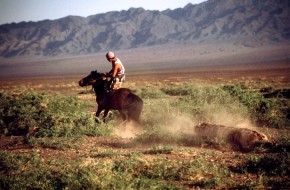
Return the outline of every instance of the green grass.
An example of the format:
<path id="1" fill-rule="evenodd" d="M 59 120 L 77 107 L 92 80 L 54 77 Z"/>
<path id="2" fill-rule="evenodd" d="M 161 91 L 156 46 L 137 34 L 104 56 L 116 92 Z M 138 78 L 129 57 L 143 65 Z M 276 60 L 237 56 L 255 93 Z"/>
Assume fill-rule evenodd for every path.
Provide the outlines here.
<path id="1" fill-rule="evenodd" d="M 32 188 L 43 189 L 129 189 L 146 189 L 154 187 L 154 186 L 161 189 L 178 189 L 172 185 L 164 183 L 157 179 L 145 177 L 147 175 L 142 174 L 144 167 L 144 163 L 137 158 L 134 157 L 123 160 L 119 160 L 111 163 L 105 163 L 100 160 L 95 160 L 94 164 L 84 164 L 84 160 L 81 159 L 73 162 L 69 167 L 65 161 L 60 159 L 56 160 L 51 160 L 50 162 L 46 163 L 41 160 L 39 154 L 35 152 L 32 156 L 26 155 L 17 155 L 5 152 L 0 152 L 0 160 L 2 164 L 0 175 L 0 189 L 28 189 Z"/>

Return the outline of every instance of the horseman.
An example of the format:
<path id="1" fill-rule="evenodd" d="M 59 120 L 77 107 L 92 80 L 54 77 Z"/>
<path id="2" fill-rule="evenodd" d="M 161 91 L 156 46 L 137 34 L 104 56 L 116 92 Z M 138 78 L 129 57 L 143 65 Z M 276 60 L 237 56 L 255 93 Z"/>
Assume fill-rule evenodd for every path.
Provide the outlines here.
<path id="1" fill-rule="evenodd" d="M 112 68 L 109 73 L 107 73 L 103 74 L 104 77 L 108 77 L 111 78 L 106 87 L 107 92 L 111 92 L 113 89 L 117 89 L 121 88 L 123 81 L 124 83 L 125 77 L 125 69 L 120 59 L 116 57 L 115 57 L 114 53 L 110 51 L 106 55 L 107 60 L 111 63 L 112 63 Z"/>

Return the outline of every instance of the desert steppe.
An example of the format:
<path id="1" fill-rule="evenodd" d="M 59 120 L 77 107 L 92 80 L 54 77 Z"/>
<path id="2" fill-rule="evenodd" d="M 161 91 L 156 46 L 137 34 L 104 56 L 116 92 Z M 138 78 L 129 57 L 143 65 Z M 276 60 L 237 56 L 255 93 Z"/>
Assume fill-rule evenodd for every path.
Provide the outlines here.
<path id="1" fill-rule="evenodd" d="M 141 185 L 151 188 L 158 183 L 158 187 L 191 189 L 200 188 L 229 188 L 246 189 L 289 188 L 289 169 L 280 165 L 287 163 L 288 153 L 284 152 L 289 147 L 287 143 L 278 146 L 274 146 L 267 152 L 263 147 L 252 152 L 245 152 L 230 148 L 221 143 L 203 143 L 197 145 L 190 132 L 194 124 L 182 115 L 174 113 L 174 106 L 170 107 L 167 101 L 178 100 L 179 96 L 170 96 L 166 101 L 153 93 L 153 98 L 144 98 L 144 107 L 143 119 L 147 120 L 147 125 L 153 125 L 158 120 L 154 117 L 163 114 L 158 109 L 167 111 L 172 120 L 165 125 L 166 134 L 150 129 L 140 136 L 136 135 L 133 127 L 132 131 L 118 122 L 118 117 L 114 118 L 113 126 L 101 125 L 92 131 L 104 130 L 111 127 L 117 131 L 113 134 L 100 136 L 84 135 L 80 137 L 50 137 L 36 138 L 32 136 L 2 136 L 0 142 L 0 152 L 4 160 L 18 160 L 13 158 L 20 155 L 22 159 L 29 158 L 25 166 L 15 169 L 11 175 L 13 179 L 18 177 L 20 182 L 28 186 L 35 181 L 33 177 L 26 184 L 26 176 L 41 177 L 40 185 L 45 185 L 46 180 L 52 180 L 51 185 L 55 181 L 59 180 L 64 182 L 62 187 L 73 187 L 76 182 L 80 188 L 84 185 L 100 185 L 100 188 L 117 187 L 121 184 L 124 189 Z M 131 50 L 116 51 L 116 55 L 123 61 L 126 68 L 126 80 L 123 86 L 133 90 L 145 88 L 152 90 L 158 88 L 174 86 L 181 86 L 185 84 L 208 85 L 232 85 L 243 84 L 247 86 L 271 87 L 279 89 L 290 89 L 290 56 L 289 45 L 281 46 L 255 47 L 222 44 L 214 46 L 208 44 L 199 46 L 183 45 L 164 48 L 156 47 Z M 5 91 L 18 92 L 26 91 L 35 92 L 48 92 L 48 94 L 60 94 L 66 97 L 74 97 L 83 102 L 93 105 L 86 111 L 93 115 L 96 109 L 95 96 L 90 87 L 79 88 L 78 81 L 96 69 L 100 72 L 107 72 L 110 68 L 110 64 L 106 62 L 104 52 L 99 54 L 82 56 L 57 58 L 40 58 L 0 59 L 0 87 L 1 93 Z M 268 135 L 270 140 L 278 138 L 283 134 L 288 138 L 289 128 L 279 129 L 265 127 L 258 129 Z M 237 119 L 217 108 L 212 114 L 222 122 Z M 255 166 L 263 172 L 250 172 L 251 168 L 241 164 L 252 158 L 262 165 Z M 175 132 L 180 129 L 184 134 L 176 139 L 172 139 L 170 135 L 170 126 Z M 269 165 L 263 166 L 263 159 L 279 169 L 272 171 L 268 171 Z M 35 173 L 35 164 L 41 167 Z M 44 110 L 48 109 L 46 104 L 41 104 Z M 12 97 L 18 98 L 17 92 Z M 182 138 L 182 143 L 175 143 Z M 4 178 L 8 181 L 2 184 L 9 183 L 9 178 Z"/>

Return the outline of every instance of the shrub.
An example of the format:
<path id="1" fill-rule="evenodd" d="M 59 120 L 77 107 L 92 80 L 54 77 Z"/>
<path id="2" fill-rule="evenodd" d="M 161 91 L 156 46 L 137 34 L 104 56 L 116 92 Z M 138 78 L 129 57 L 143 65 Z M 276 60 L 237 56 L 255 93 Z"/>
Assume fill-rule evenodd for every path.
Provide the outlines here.
<path id="1" fill-rule="evenodd" d="M 136 92 L 139 96 L 140 94 L 140 97 L 146 99 L 150 98 L 157 99 L 155 98 L 160 98 L 164 97 L 164 93 L 158 89 L 152 87 L 150 88 L 146 87 L 148 88 L 141 88 L 141 90 Z"/>
<path id="2" fill-rule="evenodd" d="M 228 92 L 234 97 L 238 99 L 242 104 L 248 108 L 252 120 L 256 122 L 259 126 L 263 126 L 279 128 L 289 128 L 290 119 L 288 115 L 288 110 L 290 107 L 289 101 L 284 101 L 283 99 L 275 98 L 265 98 L 261 92 L 262 91 L 255 91 L 251 90 L 244 86 L 238 85 L 226 85 L 222 88 Z"/>
<path id="3" fill-rule="evenodd" d="M 98 126 L 104 126 L 104 124 L 96 124 L 95 121 L 94 116 L 85 111 L 87 105 L 80 102 L 74 97 L 70 97 L 57 94 L 56 95 L 27 91 L 16 94 L 11 92 L 6 93 L 0 92 L 1 97 L 0 102 L 1 107 L 0 110 L 0 122 L 1 126 L 0 131 L 0 135 L 32 135 L 37 137 L 66 136 L 91 135 L 102 135 L 110 133 L 110 129 L 107 127 L 103 127 L 101 131 Z"/>

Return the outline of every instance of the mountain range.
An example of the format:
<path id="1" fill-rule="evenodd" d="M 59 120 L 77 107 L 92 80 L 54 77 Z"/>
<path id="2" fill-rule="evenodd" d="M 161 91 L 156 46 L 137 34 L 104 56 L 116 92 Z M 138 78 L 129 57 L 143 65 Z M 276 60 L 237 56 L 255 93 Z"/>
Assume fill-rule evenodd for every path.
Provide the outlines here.
<path id="1" fill-rule="evenodd" d="M 131 8 L 128 10 L 109 12 L 86 17 L 74 16 L 69 16 L 55 20 L 45 20 L 37 22 L 27 22 L 13 23 L 0 25 L 0 57 L 5 58 L 27 56 L 54 57 L 68 55 L 83 55 L 111 50 L 120 50 L 158 45 L 196 43 L 215 41 L 229 41 L 247 46 L 260 46 L 269 44 L 290 43 L 290 0 L 209 0 L 198 5 L 188 4 L 185 7 L 172 10 L 154 11 L 146 10 L 142 8 Z"/>

